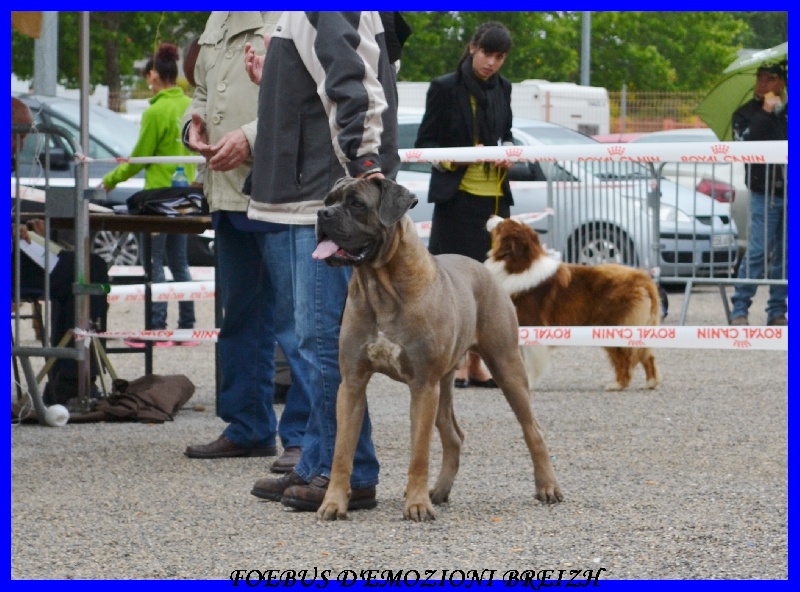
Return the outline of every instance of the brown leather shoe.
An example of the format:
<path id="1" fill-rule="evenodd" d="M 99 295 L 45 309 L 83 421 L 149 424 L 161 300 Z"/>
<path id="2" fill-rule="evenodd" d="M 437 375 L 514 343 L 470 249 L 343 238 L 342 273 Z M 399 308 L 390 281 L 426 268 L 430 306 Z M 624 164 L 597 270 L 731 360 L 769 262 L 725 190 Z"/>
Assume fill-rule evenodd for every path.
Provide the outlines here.
<path id="1" fill-rule="evenodd" d="M 309 484 L 292 486 L 285 490 L 281 503 L 286 506 L 302 511 L 315 511 L 320 508 L 329 484 L 329 479 L 321 476 L 315 476 Z M 375 508 L 377 504 L 375 486 L 358 489 L 353 489 L 348 503 L 348 511 L 363 510 Z"/>
<path id="2" fill-rule="evenodd" d="M 730 326 L 748 326 L 749 324 L 747 316 L 738 316 L 730 319 Z"/>
<path id="3" fill-rule="evenodd" d="M 767 323 L 768 326 L 788 326 L 788 318 L 784 315 L 780 315 L 776 317 L 771 319 Z"/>
<path id="4" fill-rule="evenodd" d="M 289 487 L 294 486 L 306 485 L 308 483 L 304 480 L 292 470 L 279 478 L 264 478 L 257 480 L 251 490 L 251 494 L 262 499 L 280 502 L 284 493 Z"/>
<path id="5" fill-rule="evenodd" d="M 279 458 L 273 462 L 269 470 L 274 473 L 286 473 L 292 471 L 295 466 L 301 457 L 302 451 L 300 447 L 287 447 Z"/>
<path id="6" fill-rule="evenodd" d="M 258 447 L 241 447 L 235 444 L 222 434 L 218 439 L 208 444 L 188 446 L 184 453 L 187 457 L 192 458 L 210 459 L 217 458 L 246 457 L 257 457 L 274 456 L 278 453 L 276 446 Z"/>

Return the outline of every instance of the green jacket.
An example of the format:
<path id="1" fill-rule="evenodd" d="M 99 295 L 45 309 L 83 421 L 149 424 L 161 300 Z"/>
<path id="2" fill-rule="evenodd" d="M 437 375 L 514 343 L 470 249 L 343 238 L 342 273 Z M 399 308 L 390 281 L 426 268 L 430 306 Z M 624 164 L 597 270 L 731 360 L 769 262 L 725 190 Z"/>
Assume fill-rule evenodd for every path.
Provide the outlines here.
<path id="1" fill-rule="evenodd" d="M 161 91 L 149 100 L 151 105 L 142 115 L 140 134 L 136 145 L 131 153 L 130 157 L 159 156 L 187 156 L 196 154 L 186 148 L 182 141 L 181 119 L 191 100 L 180 87 L 175 86 Z M 141 169 L 146 168 L 144 189 L 162 188 L 171 186 L 171 178 L 179 164 L 140 164 L 124 163 L 117 167 L 102 179 L 106 187 L 113 187 L 138 173 Z M 196 164 L 182 164 L 190 183 L 194 181 L 196 173 Z"/>

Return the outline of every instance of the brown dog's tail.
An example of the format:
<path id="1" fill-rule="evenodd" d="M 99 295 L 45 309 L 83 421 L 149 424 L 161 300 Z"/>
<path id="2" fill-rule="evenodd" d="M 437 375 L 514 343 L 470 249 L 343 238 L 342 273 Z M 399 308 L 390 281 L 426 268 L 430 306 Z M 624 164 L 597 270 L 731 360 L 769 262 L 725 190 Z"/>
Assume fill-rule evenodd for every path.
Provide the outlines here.
<path id="1" fill-rule="evenodd" d="M 645 281 L 642 282 L 642 287 L 648 295 L 650 302 L 650 308 L 648 321 L 651 326 L 659 325 L 662 317 L 661 300 L 659 292 L 659 288 L 653 279 L 648 276 Z"/>

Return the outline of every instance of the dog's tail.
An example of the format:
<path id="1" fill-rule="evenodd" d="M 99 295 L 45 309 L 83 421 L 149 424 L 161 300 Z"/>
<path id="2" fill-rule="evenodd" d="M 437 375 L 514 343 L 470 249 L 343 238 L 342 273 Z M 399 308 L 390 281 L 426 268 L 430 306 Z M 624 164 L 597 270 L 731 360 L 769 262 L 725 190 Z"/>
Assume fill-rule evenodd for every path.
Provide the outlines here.
<path id="1" fill-rule="evenodd" d="M 539 378 L 543 376 L 549 368 L 550 362 L 550 347 L 542 345 L 522 345 L 519 349 L 528 380 L 529 388 L 532 389 Z"/>
<path id="2" fill-rule="evenodd" d="M 642 283 L 642 286 L 646 293 L 650 301 L 649 320 L 649 325 L 659 325 L 661 319 L 667 317 L 662 307 L 663 305 L 659 290 L 664 290 L 648 277 L 647 281 Z"/>

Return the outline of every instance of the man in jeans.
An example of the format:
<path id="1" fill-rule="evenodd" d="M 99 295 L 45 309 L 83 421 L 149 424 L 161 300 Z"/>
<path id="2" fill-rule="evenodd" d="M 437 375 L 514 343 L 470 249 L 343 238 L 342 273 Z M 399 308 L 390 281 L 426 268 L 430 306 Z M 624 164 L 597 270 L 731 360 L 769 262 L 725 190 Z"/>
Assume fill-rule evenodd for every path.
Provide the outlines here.
<path id="1" fill-rule="evenodd" d="M 218 340 L 221 378 L 216 414 L 228 424 L 221 435 L 212 442 L 187 446 L 186 457 L 203 459 L 251 456 L 275 456 L 276 431 L 284 447 L 284 453 L 269 466 L 276 474 L 290 471 L 300 457 L 300 448 L 308 419 L 310 400 L 304 362 L 299 353 L 292 306 L 292 277 L 281 270 L 288 268 L 286 249 L 277 225 L 250 220 L 246 216 L 249 199 L 241 190 L 252 166 L 251 146 L 255 143 L 258 91 L 243 67 L 244 48 L 249 43 L 262 48 L 280 16 L 280 12 L 213 11 L 198 42 L 200 46 L 193 72 L 195 87 L 192 103 L 184 116 L 185 126 L 184 142 L 208 159 L 203 188 L 211 211 L 220 278 L 219 287 L 224 313 Z M 292 383 L 279 422 L 273 407 L 276 340 L 284 352 L 292 374 Z"/>
<path id="2" fill-rule="evenodd" d="M 260 479 L 250 492 L 260 498 L 278 501 L 297 510 L 314 511 L 319 508 L 328 486 L 336 433 L 336 397 L 341 378 L 339 370 L 339 330 L 351 269 L 347 267 L 332 267 L 311 257 L 317 243 L 315 228 L 317 213 L 334 182 L 345 175 L 366 178 L 373 176 L 393 178 L 401 165 L 397 151 L 397 95 L 394 66 L 387 47 L 394 46 L 382 19 L 395 26 L 396 13 L 360 12 L 284 12 L 273 33 L 264 63 L 251 59 L 247 66 L 253 80 L 261 83 L 249 218 L 279 224 L 287 255 L 275 253 L 275 265 L 287 265 L 295 283 L 294 311 L 301 352 L 308 365 L 312 404 L 300 461 L 292 472 L 279 479 Z M 372 442 L 369 414 L 365 414 L 355 454 L 351 483 L 350 510 L 374 508 L 379 467 Z"/>
<path id="3" fill-rule="evenodd" d="M 788 182 L 785 165 L 771 164 L 746 164 L 746 182 L 752 193 L 751 200 L 750 227 L 747 250 L 738 272 L 738 279 L 762 279 L 768 265 L 767 279 L 788 279 L 785 199 L 788 192 Z M 731 119 L 735 141 L 763 141 L 788 140 L 788 103 L 785 96 L 787 77 L 786 63 L 761 66 L 757 71 L 754 98 L 736 111 Z M 787 325 L 787 284 L 770 284 L 767 308 L 767 325 L 778 326 Z M 757 288 L 757 284 L 736 284 L 732 300 L 731 325 L 748 325 L 748 311 Z"/>

